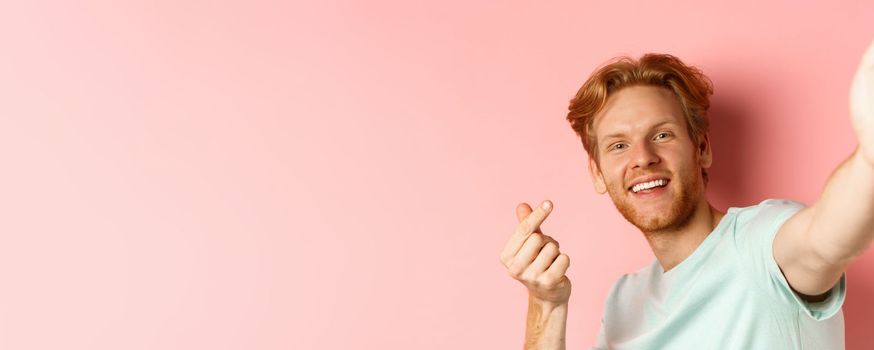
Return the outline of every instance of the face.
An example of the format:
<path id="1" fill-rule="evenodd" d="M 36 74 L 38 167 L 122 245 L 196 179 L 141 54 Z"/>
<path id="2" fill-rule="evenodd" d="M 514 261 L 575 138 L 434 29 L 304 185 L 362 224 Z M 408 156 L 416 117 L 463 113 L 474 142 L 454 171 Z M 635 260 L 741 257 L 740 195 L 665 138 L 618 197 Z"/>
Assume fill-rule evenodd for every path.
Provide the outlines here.
<path id="1" fill-rule="evenodd" d="M 688 132 L 681 105 L 673 93 L 665 88 L 650 86 L 633 86 L 624 88 L 610 96 L 605 106 L 595 117 L 594 125 L 599 161 L 590 160 L 589 167 L 596 190 L 602 194 L 607 192 L 620 212 L 626 219 L 645 233 L 678 229 L 683 227 L 689 220 L 700 202 L 705 200 L 705 190 L 701 169 L 709 167 L 711 162 L 709 139 L 704 136 L 698 145 L 694 144 Z"/>

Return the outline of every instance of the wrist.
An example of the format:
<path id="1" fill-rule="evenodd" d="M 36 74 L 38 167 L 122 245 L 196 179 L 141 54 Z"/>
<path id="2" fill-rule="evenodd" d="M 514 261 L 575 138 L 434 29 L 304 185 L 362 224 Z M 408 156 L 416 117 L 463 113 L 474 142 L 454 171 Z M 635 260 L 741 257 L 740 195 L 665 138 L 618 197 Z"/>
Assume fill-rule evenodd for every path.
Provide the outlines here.
<path id="1" fill-rule="evenodd" d="M 874 154 L 867 154 L 864 149 L 860 144 L 856 149 L 852 157 L 853 157 L 856 164 L 856 166 L 865 167 L 874 170 Z"/>
<path id="2" fill-rule="evenodd" d="M 560 301 L 548 300 L 541 299 L 529 293 L 529 306 L 534 307 L 544 312 L 549 312 L 558 309 L 562 309 L 567 310 L 569 302 L 569 300 Z"/>
<path id="3" fill-rule="evenodd" d="M 524 349 L 565 349 L 566 343 L 566 327 L 568 311 L 568 302 L 559 303 L 541 300 L 533 296 L 529 296 L 529 307 L 526 337 Z"/>

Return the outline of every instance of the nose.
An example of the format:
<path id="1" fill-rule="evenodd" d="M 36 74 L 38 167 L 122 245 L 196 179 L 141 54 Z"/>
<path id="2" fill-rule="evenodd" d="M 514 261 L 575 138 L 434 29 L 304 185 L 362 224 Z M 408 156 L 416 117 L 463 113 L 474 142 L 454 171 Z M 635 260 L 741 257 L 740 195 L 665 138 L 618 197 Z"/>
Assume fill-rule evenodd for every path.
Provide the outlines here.
<path id="1" fill-rule="evenodd" d="M 653 149 L 653 146 L 648 143 L 644 142 L 639 144 L 631 150 L 632 156 L 631 160 L 633 168 L 645 168 L 659 163 L 660 159 Z"/>

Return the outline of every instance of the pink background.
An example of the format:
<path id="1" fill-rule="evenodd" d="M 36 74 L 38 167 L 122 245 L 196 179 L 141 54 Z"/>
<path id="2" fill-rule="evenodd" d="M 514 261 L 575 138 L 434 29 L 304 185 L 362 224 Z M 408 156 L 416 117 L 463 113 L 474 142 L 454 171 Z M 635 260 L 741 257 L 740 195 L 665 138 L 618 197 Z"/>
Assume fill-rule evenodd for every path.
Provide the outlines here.
<path id="1" fill-rule="evenodd" d="M 0 332 L 0 349 L 504 349 L 522 347 L 526 306 L 526 290 L 507 275 L 497 256 L 515 226 L 515 204 L 551 199 L 557 207 L 543 227 L 572 259 L 569 275 L 574 284 L 569 320 L 568 349 L 583 349 L 594 343 L 604 299 L 614 280 L 654 259 L 642 236 L 617 213 L 608 197 L 595 194 L 585 168 L 586 154 L 564 118 L 568 101 L 593 69 L 612 55 L 669 52 L 703 69 L 716 85 L 712 111 L 715 160 L 710 199 L 719 207 L 752 205 L 772 196 L 814 202 L 833 168 L 850 153 L 856 142 L 848 117 L 848 85 L 861 55 L 874 36 L 874 3 L 858 0 L 816 6 L 793 2 L 643 2 L 635 7 L 607 2 L 375 2 L 165 1 L 121 5 L 113 1 L 88 1 L 77 4 L 17 1 L 0 4 Z M 849 269 L 846 311 L 848 349 L 862 348 L 874 321 L 874 252 L 870 251 Z"/>

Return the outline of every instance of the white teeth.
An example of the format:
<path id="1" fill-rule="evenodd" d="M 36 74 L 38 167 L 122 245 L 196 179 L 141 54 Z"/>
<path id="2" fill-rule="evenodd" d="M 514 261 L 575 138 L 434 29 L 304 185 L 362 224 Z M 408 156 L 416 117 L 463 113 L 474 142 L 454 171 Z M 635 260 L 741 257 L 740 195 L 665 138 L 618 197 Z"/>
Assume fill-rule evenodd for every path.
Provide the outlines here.
<path id="1" fill-rule="evenodd" d="M 657 179 L 659 180 L 654 180 L 649 182 L 643 183 L 638 184 L 632 187 L 632 192 L 636 193 L 640 191 L 650 189 L 659 186 L 663 186 L 667 184 L 667 180 L 663 179 Z"/>

